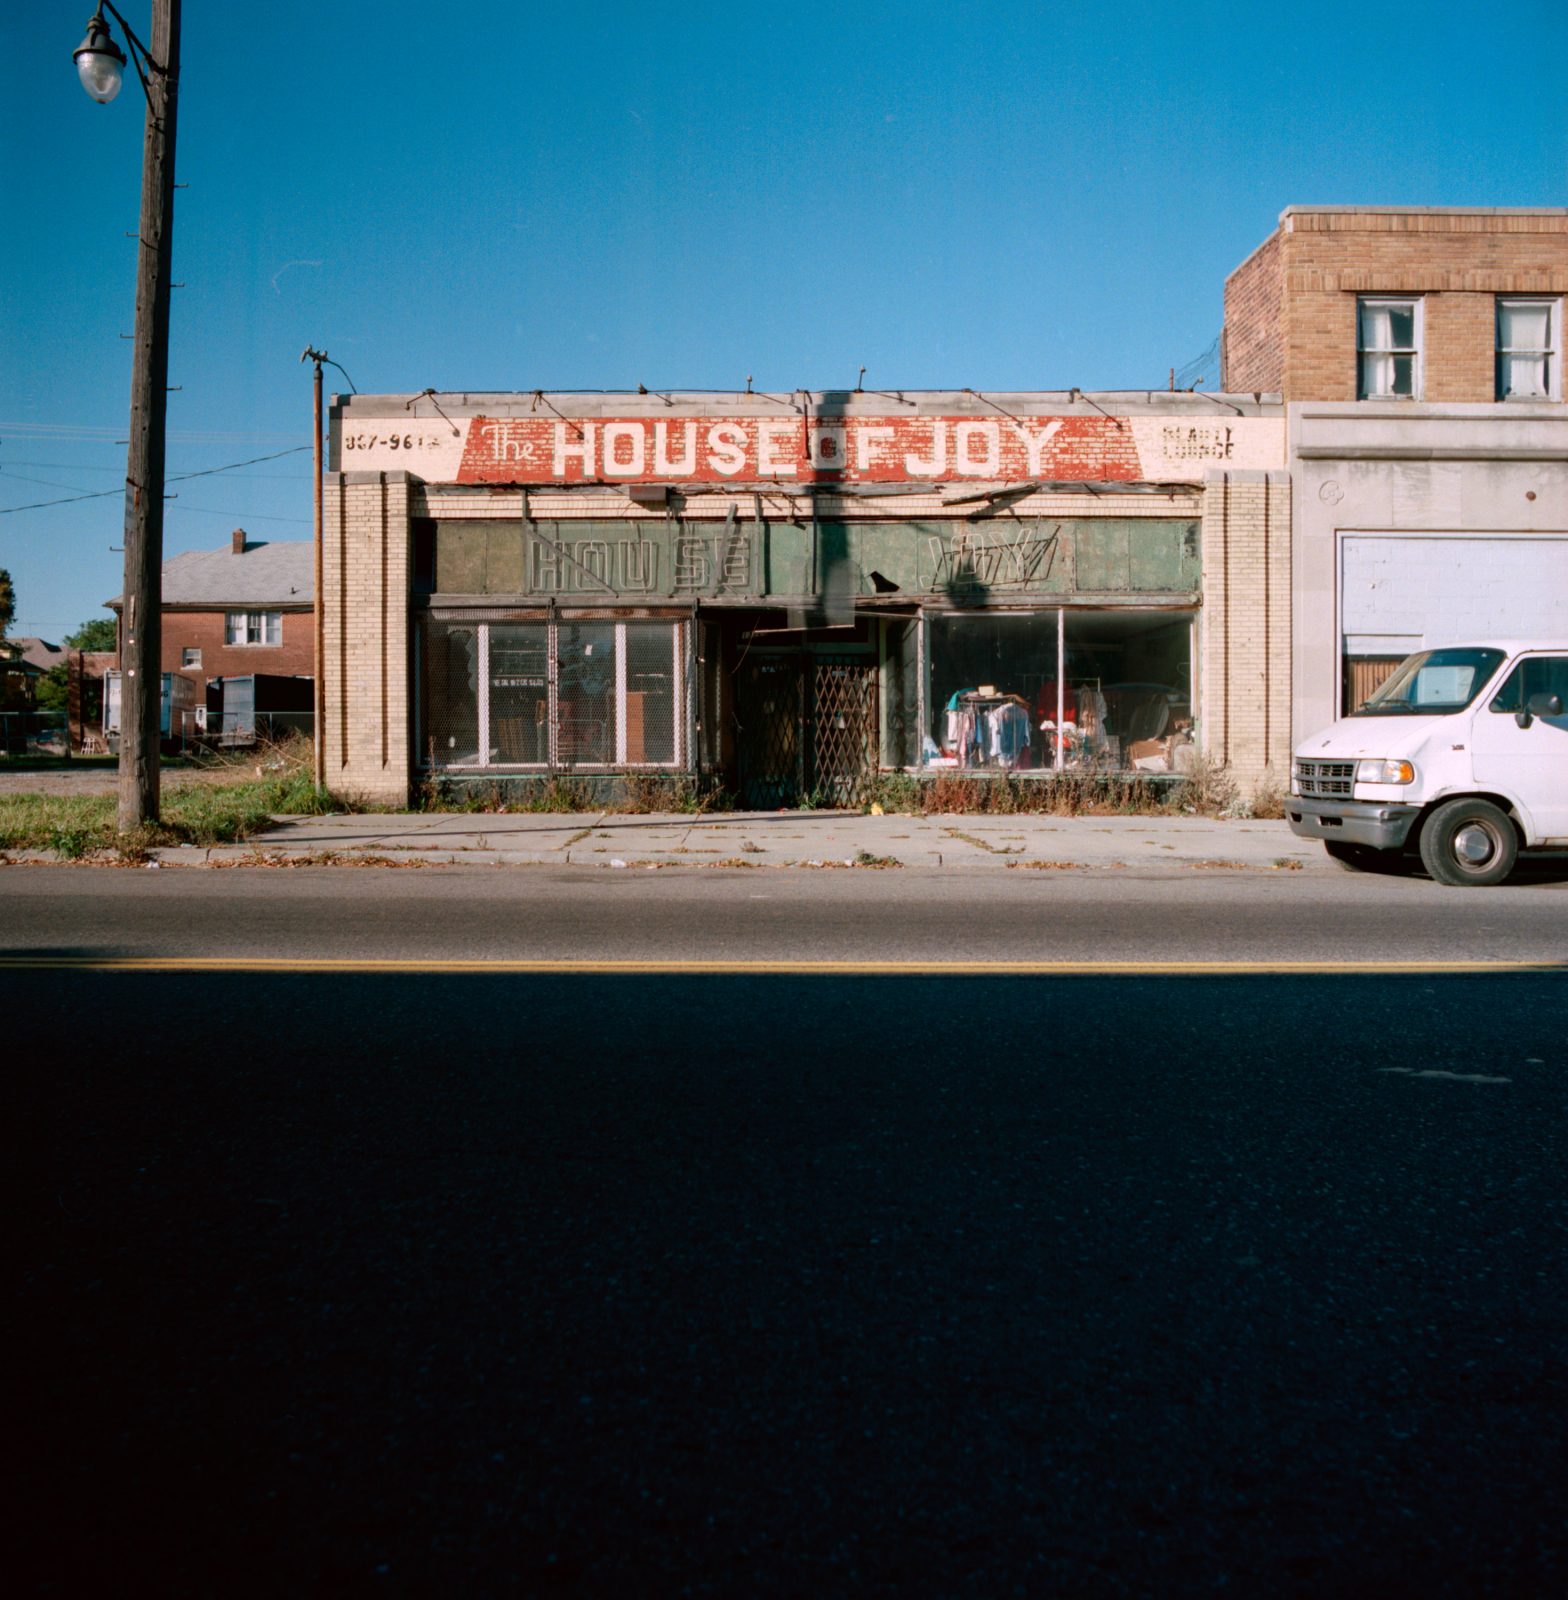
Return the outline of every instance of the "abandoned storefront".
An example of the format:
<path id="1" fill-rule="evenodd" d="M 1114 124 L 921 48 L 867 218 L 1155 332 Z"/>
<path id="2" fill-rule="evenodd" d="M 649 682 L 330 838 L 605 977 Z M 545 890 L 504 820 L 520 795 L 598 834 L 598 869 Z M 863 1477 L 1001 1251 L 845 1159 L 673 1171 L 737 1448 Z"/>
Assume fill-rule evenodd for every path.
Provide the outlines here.
<path id="1" fill-rule="evenodd" d="M 1277 408 L 1198 397 L 966 394 L 354 396 L 334 402 L 326 536 L 328 781 L 363 793 L 402 794 L 422 780 L 505 782 L 643 774 L 710 778 L 749 806 L 859 802 L 876 772 L 1053 774 L 1181 771 L 1229 714 L 1236 648 L 1250 631 L 1259 482 L 1266 507 L 1283 444 Z M 1224 635 L 1203 615 L 1213 593 L 1224 596 Z M 1225 677 L 1224 707 L 1203 691 L 1212 667 Z M 1275 541 L 1288 561 L 1288 515 L 1279 518 Z M 1288 600 L 1278 595 L 1274 626 L 1288 626 Z"/>

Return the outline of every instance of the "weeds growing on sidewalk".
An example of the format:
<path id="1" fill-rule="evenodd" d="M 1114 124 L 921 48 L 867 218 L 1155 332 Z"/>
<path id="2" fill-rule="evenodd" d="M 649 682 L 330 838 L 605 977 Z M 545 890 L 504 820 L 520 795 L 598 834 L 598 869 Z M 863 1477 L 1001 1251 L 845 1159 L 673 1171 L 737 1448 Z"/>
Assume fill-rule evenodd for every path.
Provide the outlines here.
<path id="1" fill-rule="evenodd" d="M 1071 774 L 1027 779 L 1012 775 L 968 775 L 942 772 L 926 780 L 904 772 L 881 775 L 868 793 L 867 804 L 880 804 L 884 811 L 932 815 L 1156 815 L 1179 814 L 1184 808 L 1186 784 L 1159 783 L 1137 776 Z"/>
<path id="2" fill-rule="evenodd" d="M 428 777 L 419 787 L 415 808 L 420 811 L 467 814 L 607 812 L 634 815 L 665 814 L 706 814 L 734 809 L 734 797 L 715 781 L 680 775 L 631 773 L 608 778 L 554 775 L 544 778 L 500 778 L 477 782 L 444 777 Z"/>
<path id="3" fill-rule="evenodd" d="M 128 859 L 142 859 L 152 847 L 183 844 L 206 846 L 240 841 L 267 827 L 276 814 L 319 815 L 349 809 L 347 805 L 314 788 L 310 741 L 296 737 L 278 744 L 212 759 L 203 781 L 169 789 L 160 796 L 161 823 L 123 836 L 116 831 L 116 796 L 0 795 L 0 850 L 50 850 L 69 860 L 100 852 L 109 852 Z"/>

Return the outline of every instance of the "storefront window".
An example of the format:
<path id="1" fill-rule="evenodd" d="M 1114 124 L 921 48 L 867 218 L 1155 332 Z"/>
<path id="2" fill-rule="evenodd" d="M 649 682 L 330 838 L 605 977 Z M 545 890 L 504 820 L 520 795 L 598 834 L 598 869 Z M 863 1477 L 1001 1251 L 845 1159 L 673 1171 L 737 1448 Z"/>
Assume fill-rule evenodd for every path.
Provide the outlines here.
<path id="1" fill-rule="evenodd" d="M 421 753 L 430 768 L 677 766 L 683 760 L 683 633 L 679 623 L 650 621 L 466 622 L 429 618 L 422 633 Z"/>
<path id="2" fill-rule="evenodd" d="M 971 771 L 1181 771 L 1192 760 L 1194 719 L 1191 686 L 1192 614 L 1167 612 L 1054 609 L 1027 614 L 938 616 L 930 619 L 930 718 L 923 746 L 923 766 Z"/>

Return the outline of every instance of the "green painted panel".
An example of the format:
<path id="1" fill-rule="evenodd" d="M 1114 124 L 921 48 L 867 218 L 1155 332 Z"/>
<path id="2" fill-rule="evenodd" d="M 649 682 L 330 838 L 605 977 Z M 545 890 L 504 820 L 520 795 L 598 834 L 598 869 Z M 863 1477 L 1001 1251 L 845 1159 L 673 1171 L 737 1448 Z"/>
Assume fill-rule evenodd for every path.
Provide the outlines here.
<path id="1" fill-rule="evenodd" d="M 493 524 L 487 529 L 484 593 L 517 593 L 523 591 L 524 539 L 522 526 L 511 522 Z"/>
<path id="2" fill-rule="evenodd" d="M 1087 521 L 1079 525 L 1076 548 L 1077 588 L 1081 593 L 1123 592 L 1132 589 L 1130 552 L 1132 531 L 1125 521 Z"/>
<path id="3" fill-rule="evenodd" d="M 1197 553 L 1197 523 L 1169 523 L 1161 521 L 1133 524 L 1130 540 L 1130 588 L 1139 592 L 1195 588 L 1199 581 L 1199 565 Z"/>
<path id="4" fill-rule="evenodd" d="M 446 594 L 497 594 L 586 599 L 796 598 L 816 594 L 830 609 L 848 607 L 855 597 L 896 594 L 979 605 L 1031 598 L 1070 601 L 1075 594 L 1183 595 L 1200 585 L 1198 523 L 1187 519 L 1020 519 L 996 515 L 971 522 L 938 520 L 869 523 L 823 522 L 788 522 L 625 520 L 545 522 L 454 520 L 436 524 L 437 590 Z"/>
<path id="5" fill-rule="evenodd" d="M 485 565 L 487 524 L 471 522 L 462 523 L 446 522 L 438 525 L 436 541 L 436 587 L 439 592 L 458 594 L 485 593 Z"/>

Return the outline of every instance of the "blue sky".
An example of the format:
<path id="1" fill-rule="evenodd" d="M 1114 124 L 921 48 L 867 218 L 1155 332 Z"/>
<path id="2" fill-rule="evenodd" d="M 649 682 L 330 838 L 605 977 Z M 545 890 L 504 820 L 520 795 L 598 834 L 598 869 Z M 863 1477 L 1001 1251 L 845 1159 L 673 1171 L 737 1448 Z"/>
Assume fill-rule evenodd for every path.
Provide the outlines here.
<path id="1" fill-rule="evenodd" d="M 1425 7 L 1132 3 L 1084 9 L 1001 3 L 600 4 L 583 8 L 520 4 L 186 4 L 174 273 L 169 468 L 173 476 L 309 445 L 308 342 L 331 352 L 361 391 L 649 387 L 774 388 L 869 387 L 1155 388 L 1212 342 L 1222 322 L 1222 281 L 1291 203 L 1568 204 L 1568 6 L 1525 0 L 1500 16 L 1440 0 Z M 0 559 L 19 591 L 16 631 L 58 639 L 117 592 L 130 351 L 141 140 L 141 94 L 133 81 L 108 109 L 87 101 L 70 62 L 91 5 L 40 0 L 10 9 L 0 53 L 0 153 L 9 236 L 0 258 Z M 309 450 L 170 488 L 166 553 L 220 545 L 237 524 L 259 539 L 310 537 Z M 110 496 L 29 510 L 8 509 L 104 489 Z M 149 0 L 120 7 L 145 32 Z"/>

